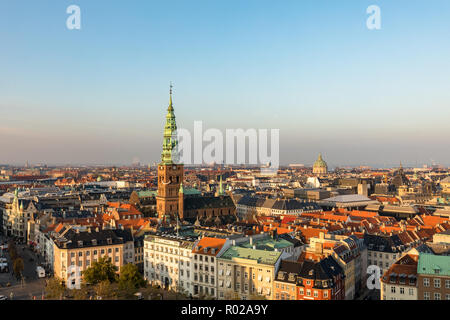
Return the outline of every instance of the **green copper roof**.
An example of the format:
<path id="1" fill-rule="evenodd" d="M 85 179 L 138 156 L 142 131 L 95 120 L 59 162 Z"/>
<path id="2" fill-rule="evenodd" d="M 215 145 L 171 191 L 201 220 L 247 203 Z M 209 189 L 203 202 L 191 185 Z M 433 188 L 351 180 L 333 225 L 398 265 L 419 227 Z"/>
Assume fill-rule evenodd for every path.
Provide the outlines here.
<path id="1" fill-rule="evenodd" d="M 201 192 L 198 190 L 194 188 L 183 188 L 184 194 L 187 195 L 201 195 Z"/>
<path id="2" fill-rule="evenodd" d="M 275 240 L 270 237 L 269 237 L 258 240 L 253 240 L 253 244 L 249 244 L 251 243 L 249 241 L 242 244 L 239 244 L 239 246 L 247 248 L 253 248 L 253 246 L 256 246 L 256 249 L 260 250 L 273 251 L 276 249 L 283 249 L 292 246 L 292 243 L 284 239 L 281 239 Z"/>
<path id="3" fill-rule="evenodd" d="M 166 123 L 164 128 L 163 149 L 161 156 L 162 160 L 162 164 L 170 164 L 177 163 L 178 157 L 177 148 L 178 144 L 177 137 L 177 127 L 176 122 L 172 100 L 172 85 L 170 88 L 170 95 L 169 106 L 167 112 L 166 119 Z"/>
<path id="4" fill-rule="evenodd" d="M 439 276 L 450 276 L 450 256 L 444 256 L 425 253 L 420 253 L 419 258 L 417 269 L 417 274 L 427 274 Z"/>
<path id="5" fill-rule="evenodd" d="M 157 195 L 157 191 L 154 191 L 149 190 L 145 191 L 138 191 L 138 194 L 139 198 L 153 197 Z"/>
<path id="6" fill-rule="evenodd" d="M 258 263 L 268 265 L 273 265 L 277 262 L 281 255 L 281 252 L 269 251 L 261 250 L 257 250 L 236 246 L 232 246 L 227 250 L 226 250 L 220 258 L 223 259 L 233 260 L 233 258 L 238 258 L 258 261 Z"/>
<path id="7" fill-rule="evenodd" d="M 217 194 L 221 195 L 224 195 L 223 185 L 222 176 L 221 174 L 220 178 L 219 193 Z"/>
<path id="8" fill-rule="evenodd" d="M 321 153 L 320 153 L 318 158 L 314 164 L 314 167 L 327 167 L 327 165 L 325 161 L 323 160 L 322 155 Z"/>

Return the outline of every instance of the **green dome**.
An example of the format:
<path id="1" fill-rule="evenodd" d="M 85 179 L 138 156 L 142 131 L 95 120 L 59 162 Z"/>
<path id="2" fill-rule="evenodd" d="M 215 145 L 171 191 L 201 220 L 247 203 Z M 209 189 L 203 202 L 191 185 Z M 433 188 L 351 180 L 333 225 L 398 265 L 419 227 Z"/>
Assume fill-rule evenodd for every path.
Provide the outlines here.
<path id="1" fill-rule="evenodd" d="M 315 163 L 314 164 L 314 168 L 325 167 L 326 169 L 327 165 L 326 162 L 323 160 L 322 155 L 323 154 L 319 154 L 319 156 Z"/>

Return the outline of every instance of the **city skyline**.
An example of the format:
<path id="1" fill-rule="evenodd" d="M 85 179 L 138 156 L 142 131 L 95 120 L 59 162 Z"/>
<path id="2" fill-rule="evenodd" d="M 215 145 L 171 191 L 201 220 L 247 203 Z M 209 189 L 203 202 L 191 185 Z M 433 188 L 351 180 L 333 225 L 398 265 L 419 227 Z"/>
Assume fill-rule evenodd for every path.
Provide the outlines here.
<path id="1" fill-rule="evenodd" d="M 23 12 L 24 1 L 0 3 L 0 39 L 7 50 L 0 51 L 0 108 L 3 120 L 0 124 L 0 163 L 9 164 L 41 163 L 54 164 L 128 164 L 138 157 L 143 164 L 158 162 L 161 151 L 161 134 L 168 101 L 168 83 L 174 81 L 174 106 L 179 128 L 191 129 L 195 120 L 203 120 L 205 127 L 223 129 L 230 128 L 255 128 L 280 129 L 280 164 L 297 163 L 312 165 L 321 151 L 330 167 L 366 165 L 376 167 L 414 166 L 436 163 L 449 167 L 448 139 L 450 128 L 447 124 L 450 96 L 448 79 L 450 46 L 443 41 L 450 29 L 450 22 L 446 17 L 450 3 L 436 0 L 433 5 L 407 1 L 354 1 L 342 4 L 322 0 L 324 6 L 287 1 L 282 4 L 255 1 L 218 3 L 202 1 L 188 4 L 178 0 L 171 4 L 136 1 L 134 7 L 121 3 L 103 4 L 77 1 L 82 13 L 82 30 L 67 30 L 65 23 L 70 1 L 27 3 L 28 12 Z M 382 13 L 382 30 L 366 29 L 366 8 L 373 3 L 379 5 Z"/>

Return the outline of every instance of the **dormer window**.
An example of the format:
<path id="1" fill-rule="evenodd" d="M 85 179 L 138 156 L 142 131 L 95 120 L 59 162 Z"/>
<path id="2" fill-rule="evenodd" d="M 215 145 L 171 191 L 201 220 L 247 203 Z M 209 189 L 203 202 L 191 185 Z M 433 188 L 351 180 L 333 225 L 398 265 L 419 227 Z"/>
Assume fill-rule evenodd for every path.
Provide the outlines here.
<path id="1" fill-rule="evenodd" d="M 112 244 L 112 239 L 111 238 L 107 238 L 107 244 Z"/>
<path id="2" fill-rule="evenodd" d="M 78 247 L 83 247 L 83 241 L 78 241 Z"/>
<path id="3" fill-rule="evenodd" d="M 91 241 L 93 246 L 96 246 L 97 244 L 97 239 L 92 239 Z"/>

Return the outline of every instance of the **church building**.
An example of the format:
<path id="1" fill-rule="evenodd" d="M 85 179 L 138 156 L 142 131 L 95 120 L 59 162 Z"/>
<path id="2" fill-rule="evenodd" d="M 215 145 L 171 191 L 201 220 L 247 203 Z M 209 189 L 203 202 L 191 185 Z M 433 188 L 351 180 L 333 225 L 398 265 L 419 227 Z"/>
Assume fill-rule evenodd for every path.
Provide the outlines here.
<path id="1" fill-rule="evenodd" d="M 166 222 L 172 222 L 176 220 L 185 221 L 203 226 L 222 226 L 236 221 L 236 208 L 230 196 L 225 194 L 221 181 L 219 193 L 215 197 L 196 196 L 192 197 L 185 193 L 183 186 L 184 170 L 184 165 L 179 163 L 177 133 L 177 128 L 172 99 L 172 85 L 170 88 L 170 97 L 164 130 L 163 147 L 160 164 L 158 166 L 158 187 L 156 199 L 156 203 L 158 218 Z"/>

